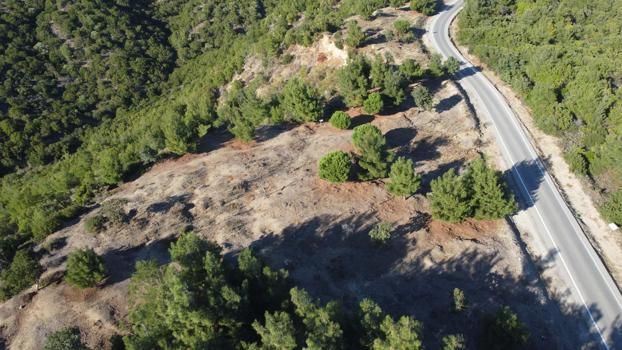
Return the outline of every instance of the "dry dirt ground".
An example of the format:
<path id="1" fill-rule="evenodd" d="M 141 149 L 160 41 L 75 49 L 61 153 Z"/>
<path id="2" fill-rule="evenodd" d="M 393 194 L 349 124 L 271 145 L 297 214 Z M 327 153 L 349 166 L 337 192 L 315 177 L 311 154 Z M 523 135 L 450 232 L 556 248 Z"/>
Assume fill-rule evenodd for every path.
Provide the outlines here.
<path id="1" fill-rule="evenodd" d="M 255 142 L 249 145 L 231 139 L 224 133 L 210 133 L 202 144 L 200 153 L 160 162 L 139 178 L 116 189 L 104 202 L 118 201 L 126 214 L 126 223 L 108 226 L 102 233 L 94 235 L 85 232 L 84 221 L 102 210 L 99 206 L 48 238 L 45 245 L 49 250 L 40 262 L 46 268 L 39 291 L 34 287 L 0 306 L 0 329 L 2 337 L 11 349 L 39 349 L 47 335 L 65 326 L 80 326 L 85 341 L 94 348 L 109 348 L 109 337 L 123 332 L 128 282 L 137 260 L 155 259 L 164 265 L 168 260 L 167 246 L 184 230 L 191 230 L 222 245 L 229 256 L 250 245 L 275 267 L 287 267 L 294 282 L 323 300 L 337 299 L 350 307 L 363 297 L 372 297 L 386 310 L 394 315 L 409 314 L 424 322 L 424 338 L 430 348 L 436 348 L 441 335 L 460 332 L 473 340 L 479 331 L 478 318 L 503 304 L 511 306 L 532 331 L 529 348 L 544 349 L 577 348 L 582 320 L 578 307 L 558 304 L 547 292 L 524 248 L 516 239 L 515 230 L 505 222 L 469 222 L 453 225 L 431 220 L 426 198 L 420 194 L 407 199 L 397 198 L 386 192 L 382 181 L 329 184 L 318 179 L 316 169 L 319 157 L 332 150 L 353 151 L 350 131 L 337 130 L 326 124 L 307 124 L 299 126 L 262 127 Z M 428 192 L 430 180 L 451 168 L 459 168 L 481 151 L 495 159 L 495 147 L 479 129 L 461 93 L 452 82 L 431 82 L 436 108 L 428 113 L 408 106 L 380 116 L 362 116 L 358 110 L 350 110 L 355 126 L 370 121 L 384 132 L 392 149 L 416 162 L 416 169 L 423 174 L 423 193 Z M 110 276 L 100 288 L 80 292 L 65 284 L 61 278 L 67 255 L 76 248 L 91 247 L 104 257 Z M 368 236 L 371 226 L 380 220 L 395 222 L 393 239 L 385 247 L 372 243 Z M 344 59 L 328 38 L 309 49 L 317 55 L 308 64 Z M 464 289 L 470 308 L 463 314 L 450 313 L 452 289 Z M 270 79 L 285 79 L 299 69 L 275 68 Z M 415 57 L 423 52 L 418 42 L 408 49 L 389 43 L 397 51 L 405 50 Z M 305 68 L 302 56 L 309 53 L 301 48 L 292 48 L 298 51 L 294 63 L 314 74 L 312 67 Z M 415 13 L 404 11 L 398 15 L 418 17 Z M 378 22 L 399 16 L 379 16 Z M 254 73 L 244 72 L 240 79 L 250 78 Z M 384 50 L 381 45 L 372 50 Z"/>

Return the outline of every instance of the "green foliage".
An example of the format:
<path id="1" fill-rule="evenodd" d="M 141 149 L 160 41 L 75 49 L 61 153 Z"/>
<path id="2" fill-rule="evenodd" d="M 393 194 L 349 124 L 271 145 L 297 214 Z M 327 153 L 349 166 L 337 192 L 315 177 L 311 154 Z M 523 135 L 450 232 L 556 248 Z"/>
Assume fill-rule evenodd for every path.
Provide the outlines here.
<path id="1" fill-rule="evenodd" d="M 240 139 L 246 141 L 252 140 L 256 128 L 268 118 L 268 108 L 261 100 L 257 98 L 255 92 L 252 88 L 243 86 L 241 82 L 237 81 L 233 83 L 227 99 L 219 106 L 218 110 L 219 122 L 227 125 L 230 132 Z"/>
<path id="2" fill-rule="evenodd" d="M 411 29 L 411 23 L 406 20 L 396 20 L 394 23 L 395 32 L 399 41 L 403 43 L 409 43 L 413 42 L 415 38 L 413 33 Z"/>
<path id="3" fill-rule="evenodd" d="M 115 117 L 118 110 L 140 103 L 159 93 L 174 64 L 175 54 L 167 39 L 168 33 L 162 23 L 152 17 L 154 5 L 140 2 L 109 1 L 101 3 L 85 0 L 60 3 L 40 1 L 31 2 L 26 6 L 21 1 L 3 0 L 3 10 L 0 14 L 0 65 L 3 79 L 0 94 L 0 175 L 28 165 L 36 166 L 58 160 L 84 142 L 85 130 Z"/>
<path id="4" fill-rule="evenodd" d="M 300 79 L 292 79 L 284 86 L 280 100 L 281 106 L 287 118 L 299 122 L 306 122 L 317 121 L 322 117 L 324 104 L 323 99 L 317 89 L 308 85 Z"/>
<path id="5" fill-rule="evenodd" d="M 46 350 L 88 350 L 88 348 L 82 343 L 81 338 L 80 330 L 76 327 L 69 327 L 57 331 L 49 335 L 46 340 L 43 349 Z"/>
<path id="6" fill-rule="evenodd" d="M 608 220 L 622 226 L 622 189 L 615 192 L 611 195 L 608 198 L 605 202 L 600 208 L 602 215 Z"/>
<path id="7" fill-rule="evenodd" d="M 434 15 L 436 13 L 437 5 L 436 0 L 411 0 L 410 5 L 412 10 L 420 12 L 425 15 L 428 16 Z"/>
<path id="8" fill-rule="evenodd" d="M 442 350 L 464 350 L 466 349 L 466 345 L 464 337 L 462 334 L 451 334 L 453 335 L 448 335 L 443 337 L 442 340 Z"/>
<path id="9" fill-rule="evenodd" d="M 445 173 L 439 178 L 432 180 L 431 185 L 432 192 L 428 195 L 430 202 L 433 218 L 451 222 L 461 222 L 470 216 L 472 212 L 472 208 L 469 199 L 469 194 L 465 183 L 461 177 L 456 176 L 455 171 L 452 169 Z"/>
<path id="10" fill-rule="evenodd" d="M 413 81 L 420 78 L 424 76 L 425 71 L 419 64 L 416 60 L 412 59 L 405 59 L 400 66 L 400 73 L 411 81 Z"/>
<path id="11" fill-rule="evenodd" d="M 370 124 L 365 124 L 354 128 L 353 137 L 353 142 L 360 154 L 358 164 L 364 171 L 358 175 L 362 179 L 372 179 L 383 178 L 387 176 L 388 169 L 388 165 L 391 161 L 393 157 L 386 149 L 386 139 L 377 127 Z"/>
<path id="12" fill-rule="evenodd" d="M 369 235 L 372 240 L 379 243 L 385 243 L 391 238 L 391 234 L 393 230 L 394 225 L 389 222 L 380 222 L 375 224 L 373 228 L 370 230 Z"/>
<path id="13" fill-rule="evenodd" d="M 351 119 L 349 115 L 345 112 L 341 111 L 337 111 L 335 112 L 334 112 L 329 121 L 332 126 L 339 129 L 349 129 L 351 125 Z"/>
<path id="14" fill-rule="evenodd" d="M 499 175 L 494 169 L 490 168 L 483 157 L 470 162 L 463 176 L 456 176 L 455 171 L 451 170 L 431 182 L 432 192 L 429 196 L 431 203 L 432 211 L 434 218 L 452 222 L 460 222 L 469 217 L 473 217 L 479 220 L 490 220 L 499 219 L 512 214 L 516 211 L 517 205 L 513 197 L 508 194 L 504 184 L 501 180 Z"/>
<path id="15" fill-rule="evenodd" d="M 460 66 L 460 62 L 455 58 L 454 57 L 450 57 L 444 62 L 443 67 L 444 70 L 447 74 L 452 75 L 459 71 Z"/>
<path id="16" fill-rule="evenodd" d="M 338 85 L 338 89 L 340 93 L 345 99 L 346 104 L 350 107 L 354 107 L 361 106 L 366 98 L 370 87 L 370 79 L 369 81 L 370 67 L 369 62 L 360 54 L 350 58 L 346 66 L 337 71 Z"/>
<path id="17" fill-rule="evenodd" d="M 104 227 L 106 222 L 106 218 L 102 215 L 95 215 L 86 219 L 84 223 L 84 227 L 86 231 L 87 232 L 92 234 L 99 233 Z"/>
<path id="18" fill-rule="evenodd" d="M 421 339 L 422 327 L 420 322 L 408 316 L 402 316 L 396 323 L 390 316 L 386 316 L 384 320 L 380 325 L 380 329 L 383 335 L 379 338 L 374 340 L 372 348 L 374 350 L 414 350 L 423 349 L 423 347 Z"/>
<path id="19" fill-rule="evenodd" d="M 321 158 L 318 164 L 318 173 L 320 178 L 335 183 L 342 183 L 347 181 L 350 177 L 352 163 L 349 155 L 342 151 L 334 151 Z"/>
<path id="20" fill-rule="evenodd" d="M 572 172 L 585 176 L 588 175 L 588 162 L 585 156 L 585 152 L 583 149 L 575 147 L 569 151 L 564 154 L 564 158 L 568 164 Z"/>
<path id="21" fill-rule="evenodd" d="M 265 314 L 265 326 L 256 321 L 251 324 L 261 339 L 261 349 L 280 350 L 294 350 L 297 346 L 295 329 L 291 317 L 285 312 L 281 312 L 277 311 L 272 314 L 266 311 Z"/>
<path id="22" fill-rule="evenodd" d="M 530 335 L 525 325 L 519 320 L 517 315 L 507 306 L 503 306 L 498 310 L 494 316 L 489 317 L 484 320 L 484 329 L 480 341 L 483 348 L 495 350 L 519 349 L 523 349 Z"/>
<path id="23" fill-rule="evenodd" d="M 427 88 L 423 86 L 416 86 L 412 91 L 412 96 L 414 100 L 416 106 L 420 107 L 426 110 L 431 110 L 433 106 L 433 102 L 432 97 Z"/>
<path id="24" fill-rule="evenodd" d="M 366 35 L 356 21 L 349 21 L 347 25 L 347 33 L 346 37 L 345 42 L 348 46 L 352 48 L 356 48 L 362 45 L 366 38 Z"/>
<path id="25" fill-rule="evenodd" d="M 15 254 L 10 265 L 2 270 L 0 274 L 0 300 L 3 301 L 19 293 L 24 289 L 29 287 L 36 282 L 41 270 L 40 266 L 37 261 L 32 258 L 26 250 L 18 250 Z"/>
<path id="26" fill-rule="evenodd" d="M 68 258 L 66 275 L 65 279 L 68 283 L 81 289 L 86 288 L 94 287 L 103 280 L 106 274 L 103 259 L 95 253 L 91 248 L 87 250 L 77 250 L 71 253 Z"/>
<path id="27" fill-rule="evenodd" d="M 420 188 L 421 182 L 421 176 L 417 174 L 414 169 L 414 163 L 409 159 L 400 156 L 392 165 L 389 175 L 390 181 L 387 185 L 388 190 L 395 195 L 406 197 L 413 195 Z"/>
<path id="28" fill-rule="evenodd" d="M 458 288 L 454 288 L 453 293 L 453 311 L 456 312 L 460 312 L 464 311 L 467 307 L 467 301 L 463 291 L 462 290 Z"/>
<path id="29" fill-rule="evenodd" d="M 306 291 L 294 287 L 290 292 L 291 297 L 291 301 L 294 306 L 296 315 L 301 318 L 306 331 L 305 348 L 310 350 L 337 349 L 342 348 L 342 343 L 343 331 L 339 323 L 335 321 L 338 313 L 338 305 L 334 302 L 330 302 L 323 307 L 317 306 L 318 303 L 312 300 Z"/>
<path id="30" fill-rule="evenodd" d="M 622 168 L 620 164 L 622 144 L 622 96 L 616 84 L 611 84 L 622 76 L 622 35 L 619 30 L 622 11 L 618 2 L 614 7 L 610 2 L 602 0 L 590 1 L 587 8 L 585 3 L 543 0 L 535 2 L 492 2 L 476 1 L 468 2 L 460 15 L 459 41 L 469 46 L 470 50 L 522 95 L 533 113 L 536 124 L 544 132 L 559 136 L 569 152 L 566 156 L 570 166 L 578 173 L 594 175 L 595 186 L 604 192 L 614 192 L 618 185 L 609 176 L 601 177 L 597 176 L 612 171 L 610 175 L 622 177 Z"/>
<path id="31" fill-rule="evenodd" d="M 500 176 L 494 169 L 490 168 L 484 158 L 478 158 L 470 163 L 467 169 L 465 176 L 466 185 L 471 191 L 471 204 L 474 209 L 474 217 L 479 220 L 491 220 L 503 218 L 514 213 L 517 209 L 517 205 L 513 197 L 509 196 L 505 187 L 501 181 Z"/>
<path id="32" fill-rule="evenodd" d="M 381 94 L 377 92 L 375 92 L 370 94 L 364 102 L 363 105 L 363 110 L 367 113 L 373 115 L 380 113 L 384 107 L 384 104 L 383 99 Z"/>
<path id="33" fill-rule="evenodd" d="M 445 68 L 442 60 L 442 56 L 440 54 L 434 53 L 433 55 L 432 53 L 430 60 L 428 64 L 428 70 L 430 74 L 434 77 L 439 78 L 444 76 L 446 72 L 445 73 Z"/>

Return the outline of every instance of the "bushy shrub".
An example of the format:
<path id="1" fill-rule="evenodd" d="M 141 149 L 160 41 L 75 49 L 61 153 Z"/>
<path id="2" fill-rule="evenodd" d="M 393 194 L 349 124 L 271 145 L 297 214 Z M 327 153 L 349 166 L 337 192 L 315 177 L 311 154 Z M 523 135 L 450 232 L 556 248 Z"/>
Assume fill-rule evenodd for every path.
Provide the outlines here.
<path id="1" fill-rule="evenodd" d="M 365 124 L 354 128 L 352 139 L 355 146 L 360 153 L 358 163 L 363 172 L 358 174 L 360 179 L 367 180 L 387 177 L 388 167 L 394 156 L 386 150 L 386 139 L 379 129 L 375 126 L 370 124 Z"/>
<path id="2" fill-rule="evenodd" d="M 431 186 L 432 192 L 427 196 L 429 197 L 433 218 L 451 222 L 460 222 L 469 217 L 472 213 L 472 208 L 469 199 L 469 193 L 463 180 L 456 175 L 455 171 L 451 169 L 438 178 L 431 181 Z"/>
<path id="3" fill-rule="evenodd" d="M 461 334 L 451 334 L 453 335 L 448 335 L 443 337 L 442 340 L 442 350 L 464 350 L 466 349 L 466 345 L 464 336 Z"/>
<path id="4" fill-rule="evenodd" d="M 44 350 L 88 350 L 88 348 L 82 343 L 81 339 L 80 330 L 76 327 L 68 327 L 55 332 L 49 335 L 45 341 Z"/>
<path id="5" fill-rule="evenodd" d="M 24 289 L 34 284 L 37 280 L 41 269 L 39 264 L 29 254 L 27 250 L 20 250 L 16 252 L 10 265 L 3 270 L 0 274 L 0 300 L 4 300 L 17 294 Z"/>
<path id="6" fill-rule="evenodd" d="M 386 243 L 390 239 L 391 235 L 394 225 L 389 222 L 380 222 L 375 224 L 373 228 L 370 230 L 369 235 L 372 240 L 376 242 L 382 243 Z"/>
<path id="7" fill-rule="evenodd" d="M 356 21 L 350 21 L 347 25 L 347 35 L 345 41 L 348 46 L 352 48 L 356 48 L 360 46 L 365 40 L 365 34 L 360 27 Z"/>
<path id="8" fill-rule="evenodd" d="M 452 75 L 459 71 L 460 67 L 460 63 L 457 59 L 453 57 L 449 57 L 443 64 L 443 68 L 446 74 L 448 74 Z"/>
<path id="9" fill-rule="evenodd" d="M 363 108 L 365 112 L 372 115 L 377 114 L 381 112 L 384 106 L 384 104 L 383 99 L 381 94 L 377 92 L 374 92 L 369 95 L 365 101 L 363 105 Z"/>
<path id="10" fill-rule="evenodd" d="M 399 69 L 403 76 L 404 76 L 412 81 L 416 79 L 420 78 L 424 75 L 425 71 L 419 64 L 416 60 L 412 59 L 407 59 L 402 62 Z"/>
<path id="11" fill-rule="evenodd" d="M 564 154 L 564 157 L 569 166 L 571 171 L 584 176 L 588 174 L 588 163 L 583 149 L 579 148 L 574 148 Z"/>
<path id="12" fill-rule="evenodd" d="M 622 189 L 610 195 L 605 202 L 600 208 L 602 215 L 608 220 L 622 226 Z"/>
<path id="13" fill-rule="evenodd" d="M 414 98 L 415 105 L 426 110 L 431 110 L 433 106 L 433 102 L 432 97 L 429 92 L 428 89 L 423 86 L 418 86 L 413 89 L 412 94 L 413 100 Z"/>
<path id="14" fill-rule="evenodd" d="M 302 122 L 318 121 L 323 115 L 324 102 L 322 97 L 317 89 L 307 84 L 300 79 L 296 78 L 297 79 L 292 79 L 284 86 L 281 98 L 281 106 L 286 116 L 295 121 Z"/>
<path id="15" fill-rule="evenodd" d="M 529 338 L 530 333 L 525 325 L 519 320 L 517 315 L 507 306 L 502 306 L 495 314 L 484 318 L 484 329 L 480 341 L 482 348 L 494 350 L 504 350 L 523 349 Z"/>
<path id="16" fill-rule="evenodd" d="M 331 117 L 329 122 L 330 122 L 333 127 L 340 129 L 349 129 L 351 125 L 351 119 L 349 115 L 345 112 L 341 111 L 335 111 Z"/>
<path id="17" fill-rule="evenodd" d="M 413 11 L 417 11 L 427 16 L 430 16 L 435 14 L 437 9 L 437 5 L 436 0 L 411 0 L 411 8 Z"/>
<path id="18" fill-rule="evenodd" d="M 335 183 L 340 183 L 345 182 L 349 179 L 351 171 L 351 165 L 352 167 L 350 156 L 346 153 L 342 151 L 336 151 L 328 154 L 321 158 L 318 167 L 319 178 Z"/>
<path id="19" fill-rule="evenodd" d="M 84 223 L 85 230 L 89 233 L 94 234 L 99 232 L 103 229 L 106 222 L 106 218 L 102 215 L 95 215 L 86 219 Z"/>
<path id="20" fill-rule="evenodd" d="M 421 183 L 421 176 L 415 173 L 413 161 L 400 156 L 392 166 L 389 175 L 390 181 L 387 185 L 387 189 L 392 193 L 396 195 L 405 197 L 413 195 L 420 187 Z"/>
<path id="21" fill-rule="evenodd" d="M 440 54 L 434 53 L 436 54 L 432 54 L 428 64 L 428 71 L 431 76 L 437 78 L 443 77 L 445 74 L 445 68 L 443 64 L 442 57 Z"/>
<path id="22" fill-rule="evenodd" d="M 466 297 L 465 297 L 464 293 L 461 289 L 457 288 L 454 288 L 453 293 L 453 311 L 456 312 L 460 312 L 466 309 L 467 305 Z"/>
<path id="23" fill-rule="evenodd" d="M 103 259 L 95 253 L 91 248 L 87 250 L 78 250 L 71 253 L 68 258 L 67 266 L 67 270 L 65 278 L 68 283 L 81 289 L 93 287 L 103 280 L 105 276 L 105 269 Z"/>

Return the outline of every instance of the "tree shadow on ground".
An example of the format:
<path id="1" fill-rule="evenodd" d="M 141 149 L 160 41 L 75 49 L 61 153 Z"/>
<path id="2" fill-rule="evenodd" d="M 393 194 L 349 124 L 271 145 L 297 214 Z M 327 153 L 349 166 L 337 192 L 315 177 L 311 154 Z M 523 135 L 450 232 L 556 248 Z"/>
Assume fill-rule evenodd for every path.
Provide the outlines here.
<path id="1" fill-rule="evenodd" d="M 503 177 L 510 183 L 512 187 L 521 210 L 525 210 L 533 206 L 538 197 L 537 193 L 544 179 L 544 170 L 538 160 L 530 160 L 526 161 L 522 161 L 515 164 L 509 169 L 503 173 Z"/>
<path id="2" fill-rule="evenodd" d="M 261 126 L 255 130 L 255 134 L 254 139 L 258 142 L 265 142 L 270 140 L 280 135 L 285 132 L 289 131 L 299 125 L 292 123 L 282 123 L 278 124 Z"/>
<path id="3" fill-rule="evenodd" d="M 354 128 L 358 126 L 372 122 L 375 119 L 373 115 L 363 114 L 359 115 L 351 118 L 351 128 Z"/>
<path id="4" fill-rule="evenodd" d="M 438 102 L 438 103 L 435 107 L 436 113 L 440 113 L 451 110 L 454 107 L 463 100 L 462 98 L 459 94 L 455 94 L 453 95 Z"/>
<path id="5" fill-rule="evenodd" d="M 437 348 L 442 335 L 460 333 L 465 334 L 470 348 L 475 348 L 482 329 L 478 320 L 502 305 L 509 305 L 529 327 L 532 334 L 527 348 L 540 349 L 554 349 L 577 348 L 579 344 L 591 344 L 595 335 L 587 329 L 583 307 L 558 302 L 538 291 L 542 283 L 534 269 L 527 269 L 521 273 L 511 272 L 499 264 L 503 258 L 496 253 L 487 253 L 476 248 L 470 248 L 457 255 L 448 257 L 440 246 L 411 255 L 419 240 L 427 240 L 429 233 L 423 229 L 430 217 L 420 213 L 413 218 L 413 222 L 396 228 L 394 235 L 386 245 L 371 242 L 368 232 L 377 219 L 371 214 L 356 215 L 346 218 L 327 215 L 322 215 L 284 229 L 282 233 L 266 235 L 253 243 L 252 248 L 267 259 L 274 268 L 286 268 L 295 282 L 323 301 L 338 300 L 349 310 L 354 310 L 362 298 L 369 297 L 377 301 L 384 310 L 395 316 L 408 314 L 424 322 L 424 342 L 428 348 Z M 462 313 L 450 312 L 453 288 L 462 288 L 469 302 L 469 309 Z M 592 306 L 597 318 L 599 312 Z"/>
<path id="6" fill-rule="evenodd" d="M 125 280 L 131 277 L 135 270 L 136 261 L 155 260 L 160 266 L 171 262 L 170 255 L 168 250 L 171 244 L 177 239 L 173 236 L 157 241 L 130 248 L 117 250 L 113 250 L 106 252 L 103 256 L 108 275 L 106 284 L 111 285 Z"/>
<path id="7" fill-rule="evenodd" d="M 210 131 L 198 141 L 197 146 L 197 153 L 205 153 L 213 151 L 220 148 L 226 143 L 234 139 L 234 135 L 229 132 L 226 128 L 218 128 Z"/>
<path id="8" fill-rule="evenodd" d="M 406 146 L 410 144 L 412 140 L 416 137 L 418 131 L 414 128 L 407 128 L 399 128 L 393 129 L 389 131 L 384 135 L 387 141 L 387 146 L 390 148 L 401 146 Z"/>

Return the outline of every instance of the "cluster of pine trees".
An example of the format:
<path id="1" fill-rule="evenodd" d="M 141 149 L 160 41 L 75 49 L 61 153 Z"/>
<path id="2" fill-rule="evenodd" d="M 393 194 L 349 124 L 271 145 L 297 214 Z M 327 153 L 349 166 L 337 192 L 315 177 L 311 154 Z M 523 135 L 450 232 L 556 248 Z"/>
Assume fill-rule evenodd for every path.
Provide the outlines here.
<path id="1" fill-rule="evenodd" d="M 606 193 L 602 209 L 603 216 L 612 221 L 622 225 L 622 188 L 619 180 L 622 176 L 622 119 L 622 29 L 622 2 L 618 0 L 568 1 L 540 0 L 536 1 L 518 0 L 496 2 L 477 0 L 468 0 L 459 20 L 459 40 L 469 46 L 473 53 L 494 69 L 522 95 L 533 112 L 537 126 L 547 133 L 560 136 L 563 141 L 567 160 L 572 170 L 586 177 Z"/>
<path id="2" fill-rule="evenodd" d="M 354 310 L 347 310 L 335 300 L 324 303 L 314 299 L 303 289 L 293 286 L 286 270 L 273 270 L 249 249 L 242 250 L 235 260 L 227 262 L 223 258 L 220 247 L 191 233 L 185 233 L 170 248 L 171 264 L 159 267 L 155 261 L 139 261 L 129 287 L 129 305 L 127 332 L 117 347 L 128 349 L 201 349 L 205 348 L 234 349 L 356 349 L 390 350 L 399 349 L 423 349 L 423 324 L 411 316 L 403 315 L 395 318 L 385 313 L 377 303 L 370 299 L 362 299 Z M 492 345 L 488 348 L 518 348 L 526 343 L 530 333 L 509 308 L 504 307 L 482 320 L 482 338 L 469 340 L 460 334 L 446 334 L 440 339 L 444 350 L 466 349 L 467 341 Z M 50 335 L 44 348 L 53 349 L 60 344 L 71 344 L 71 349 L 87 349 L 80 341 L 80 329 L 66 328 Z"/>

